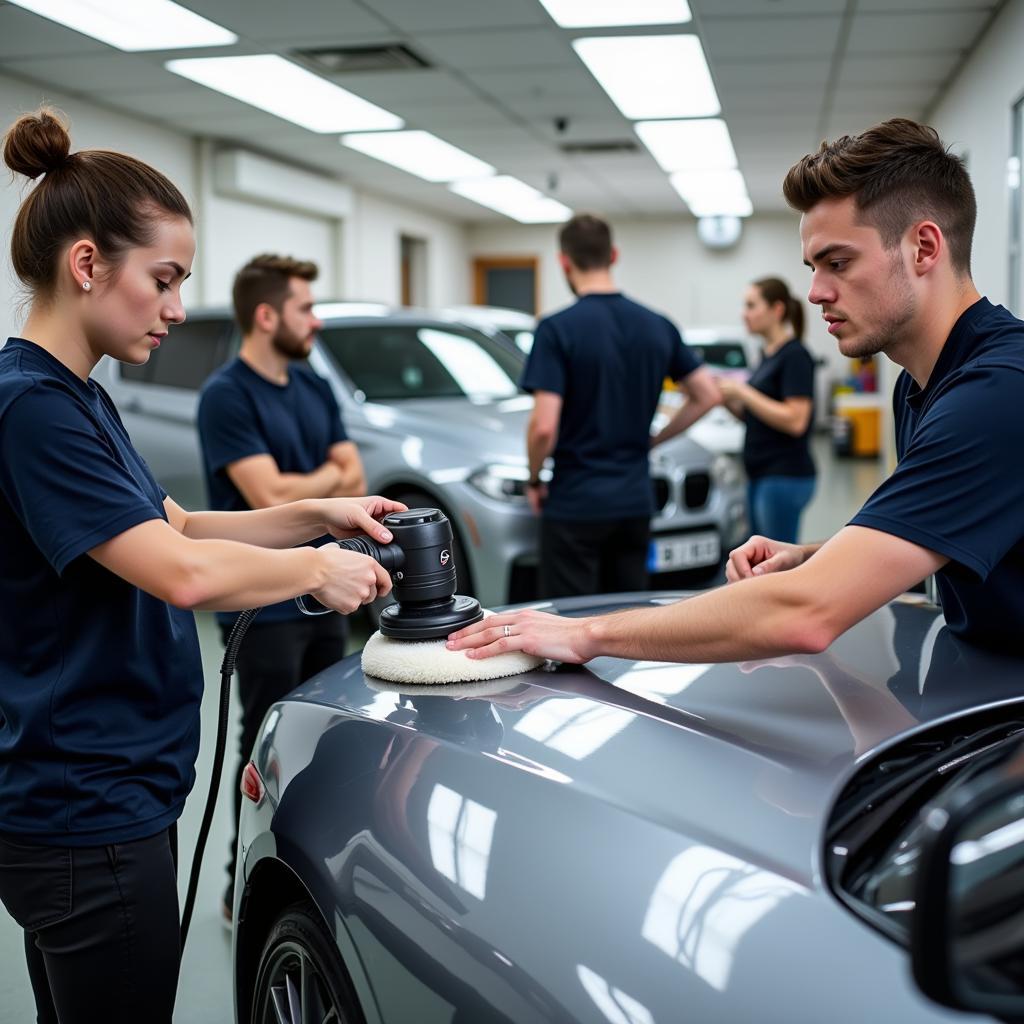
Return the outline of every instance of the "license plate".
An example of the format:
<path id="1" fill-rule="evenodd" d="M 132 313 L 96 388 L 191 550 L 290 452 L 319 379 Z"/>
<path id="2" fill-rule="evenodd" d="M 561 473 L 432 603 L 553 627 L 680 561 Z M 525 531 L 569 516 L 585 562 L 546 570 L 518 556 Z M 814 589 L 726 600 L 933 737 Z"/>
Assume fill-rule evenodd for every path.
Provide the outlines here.
<path id="1" fill-rule="evenodd" d="M 690 534 L 653 538 L 650 543 L 647 567 L 649 571 L 654 573 L 713 565 L 719 561 L 721 552 L 720 538 L 717 531 L 705 531 Z"/>

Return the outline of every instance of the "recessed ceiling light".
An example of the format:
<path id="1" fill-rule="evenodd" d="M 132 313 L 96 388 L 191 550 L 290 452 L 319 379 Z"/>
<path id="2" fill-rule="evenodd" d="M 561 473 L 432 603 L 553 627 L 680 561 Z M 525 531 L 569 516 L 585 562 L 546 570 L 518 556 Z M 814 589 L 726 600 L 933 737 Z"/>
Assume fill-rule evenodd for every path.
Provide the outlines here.
<path id="1" fill-rule="evenodd" d="M 501 175 L 487 178 L 455 182 L 449 186 L 450 190 L 472 201 L 501 213 L 523 223 L 561 223 L 572 217 L 572 210 L 563 204 L 545 195 L 523 182 L 511 176 Z"/>
<path id="2" fill-rule="evenodd" d="M 124 51 L 169 50 L 194 47 L 232 45 L 239 39 L 234 33 L 168 0 L 90 0 L 9 0 L 12 4 L 30 11 Z"/>
<path id="3" fill-rule="evenodd" d="M 691 20 L 691 13 L 687 0 L 539 0 L 556 23 L 568 28 L 686 23 Z"/>
<path id="4" fill-rule="evenodd" d="M 168 70 L 315 132 L 324 133 L 365 130 L 385 130 L 402 128 L 404 123 L 399 117 L 308 71 L 276 55 L 252 55 L 246 56 L 177 59 L 165 63 Z"/>
<path id="5" fill-rule="evenodd" d="M 754 211 L 740 170 L 721 170 L 717 171 L 682 171 L 671 174 L 669 180 L 695 216 L 748 216 Z"/>
<path id="6" fill-rule="evenodd" d="M 409 130 L 390 132 L 375 132 L 343 135 L 341 142 L 345 145 L 432 182 L 444 182 L 492 175 L 496 172 L 494 167 L 426 131 Z"/>
<path id="7" fill-rule="evenodd" d="M 712 117 L 720 113 L 720 106 L 699 38 L 694 35 L 657 35 L 653 36 L 613 36 L 580 38 L 573 41 L 573 48 L 625 117 L 635 120 L 669 118 Z"/>
<path id="8" fill-rule="evenodd" d="M 726 123 L 720 119 L 697 119 L 637 122 L 634 126 L 638 135 L 657 162 L 667 172 L 687 170 L 719 170 L 736 168 L 737 162 Z"/>

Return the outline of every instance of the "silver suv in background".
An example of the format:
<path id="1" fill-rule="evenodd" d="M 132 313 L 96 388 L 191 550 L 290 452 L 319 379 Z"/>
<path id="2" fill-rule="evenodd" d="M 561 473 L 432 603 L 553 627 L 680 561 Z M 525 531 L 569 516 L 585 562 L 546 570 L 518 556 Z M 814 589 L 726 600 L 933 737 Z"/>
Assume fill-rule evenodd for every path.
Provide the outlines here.
<path id="1" fill-rule="evenodd" d="M 507 342 L 436 313 L 357 303 L 322 303 L 316 313 L 324 324 L 309 360 L 312 368 L 329 381 L 338 400 L 348 435 L 358 446 L 365 466 L 368 489 L 415 506 L 441 507 L 455 527 L 460 592 L 475 594 L 487 607 L 536 597 L 537 524 L 526 503 L 525 429 L 533 401 L 516 386 L 525 355 Z M 109 391 L 134 442 L 165 489 L 184 507 L 201 508 L 207 505 L 195 420 L 199 388 L 209 375 L 237 352 L 239 338 L 227 310 L 193 311 L 142 367 L 105 360 L 97 370 L 98 379 Z M 688 585 L 717 576 L 724 554 L 746 531 L 741 477 L 731 461 L 714 457 L 683 436 L 653 451 L 651 469 L 656 506 L 650 558 L 654 587 Z"/>

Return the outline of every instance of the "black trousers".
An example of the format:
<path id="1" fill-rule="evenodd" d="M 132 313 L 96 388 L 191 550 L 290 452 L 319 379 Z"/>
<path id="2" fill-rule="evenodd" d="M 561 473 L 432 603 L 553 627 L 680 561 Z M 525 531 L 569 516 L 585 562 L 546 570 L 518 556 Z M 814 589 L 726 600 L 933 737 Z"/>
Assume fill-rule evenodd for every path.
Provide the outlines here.
<path id="1" fill-rule="evenodd" d="M 26 957 L 40 1024 L 171 1024 L 179 970 L 180 942 L 176 872 L 176 832 L 173 826 L 149 838 L 89 848 L 41 846 L 10 836 L 0 837 L 0 900 L 24 931 Z"/>
<path id="2" fill-rule="evenodd" d="M 262 624 L 257 620 L 251 625 L 242 642 L 236 663 L 241 711 L 240 759 L 234 786 L 234 824 L 227 865 L 229 879 L 226 899 L 230 905 L 235 871 L 238 821 L 241 809 L 241 773 L 249 759 L 264 717 L 271 706 L 312 676 L 336 662 L 343 656 L 347 631 L 346 619 L 338 613 L 314 617 Z M 222 625 L 222 635 L 226 643 L 231 628 Z"/>
<path id="3" fill-rule="evenodd" d="M 540 535 L 540 565 L 539 570 L 540 598 L 552 598 L 624 591 L 643 591 L 649 589 L 647 561 L 650 532 L 649 517 L 593 520 L 560 520 L 542 516 Z"/>

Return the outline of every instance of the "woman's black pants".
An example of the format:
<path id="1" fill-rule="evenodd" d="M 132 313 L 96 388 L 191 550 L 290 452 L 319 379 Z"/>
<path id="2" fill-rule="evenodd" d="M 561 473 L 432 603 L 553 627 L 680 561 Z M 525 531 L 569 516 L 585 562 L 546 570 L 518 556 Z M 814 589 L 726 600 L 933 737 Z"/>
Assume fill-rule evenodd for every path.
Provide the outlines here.
<path id="1" fill-rule="evenodd" d="M 180 941 L 176 876 L 176 831 L 174 826 L 148 838 L 96 847 L 58 847 L 35 844 L 9 834 L 0 835 L 0 900 L 25 932 L 25 949 L 39 1024 L 140 1024 L 171 1024 L 179 967 Z"/>

